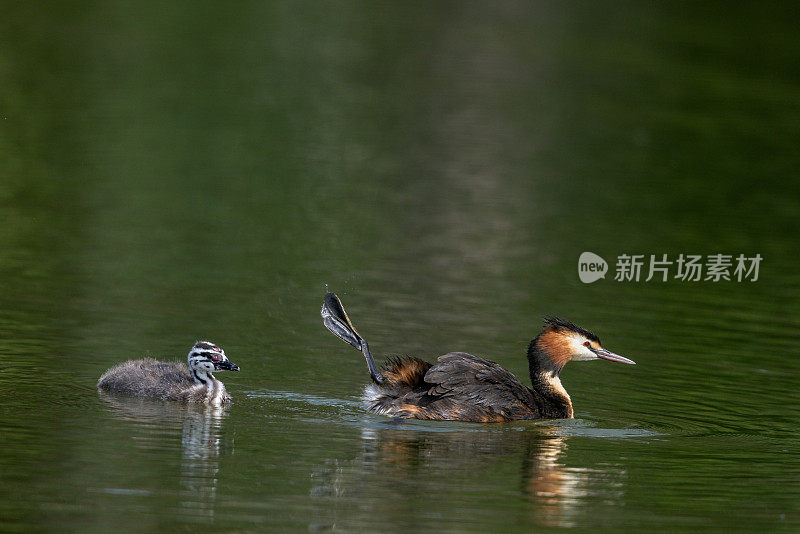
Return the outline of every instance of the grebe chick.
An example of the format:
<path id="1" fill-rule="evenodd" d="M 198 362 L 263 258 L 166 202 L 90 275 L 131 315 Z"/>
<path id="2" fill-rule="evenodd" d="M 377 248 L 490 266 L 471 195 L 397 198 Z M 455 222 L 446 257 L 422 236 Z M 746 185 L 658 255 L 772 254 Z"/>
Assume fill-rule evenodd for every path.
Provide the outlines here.
<path id="1" fill-rule="evenodd" d="M 227 370 L 238 371 L 240 367 L 229 361 L 221 347 L 207 341 L 196 342 L 187 356 L 188 366 L 178 362 L 163 362 L 150 358 L 126 361 L 107 370 L 99 379 L 97 387 L 104 390 L 133 395 L 155 397 L 166 400 L 196 403 L 203 403 L 218 406 L 231 400 L 222 382 L 215 378 L 211 371 Z"/>
<path id="2" fill-rule="evenodd" d="M 574 418 L 571 400 L 561 383 L 559 375 L 566 362 L 602 359 L 631 365 L 635 362 L 604 349 L 596 335 L 566 320 L 554 317 L 545 319 L 544 329 L 531 342 L 527 351 L 532 388 L 525 386 L 513 374 L 494 362 L 463 352 L 452 352 L 439 357 L 435 365 L 413 357 L 390 359 L 380 372 L 376 369 L 367 343 L 356 331 L 335 294 L 330 292 L 325 295 L 321 313 L 324 324 L 331 332 L 363 352 L 373 383 L 364 388 L 363 401 L 367 410 L 374 413 L 400 418 L 432 420 L 452 420 L 472 422 L 495 422 L 526 419 L 557 418 Z"/>

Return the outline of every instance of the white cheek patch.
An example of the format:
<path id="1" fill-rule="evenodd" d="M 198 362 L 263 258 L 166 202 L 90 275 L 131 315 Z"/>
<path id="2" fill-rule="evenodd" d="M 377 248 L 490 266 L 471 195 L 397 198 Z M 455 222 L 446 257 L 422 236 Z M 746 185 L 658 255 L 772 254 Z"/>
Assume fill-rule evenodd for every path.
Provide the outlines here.
<path id="1" fill-rule="evenodd" d="M 595 353 L 589 348 L 584 345 L 588 341 L 584 336 L 577 334 L 573 334 L 569 336 L 570 338 L 570 346 L 572 350 L 572 361 L 586 361 L 598 359 Z"/>

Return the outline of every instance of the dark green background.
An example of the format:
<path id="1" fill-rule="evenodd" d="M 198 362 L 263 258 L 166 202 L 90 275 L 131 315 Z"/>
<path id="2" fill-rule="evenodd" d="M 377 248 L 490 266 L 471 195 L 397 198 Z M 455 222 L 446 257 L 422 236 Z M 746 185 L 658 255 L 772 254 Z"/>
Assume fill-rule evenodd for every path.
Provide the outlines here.
<path id="1" fill-rule="evenodd" d="M 598 531 L 795 531 L 800 528 L 799 275 L 800 51 L 796 4 L 661 3 L 289 2 L 216 4 L 188 2 L 28 3 L 4 3 L 0 31 L 0 530 L 15 532 L 361 531 L 504 532 L 575 527 Z M 489 425 L 392 421 L 364 414 L 357 399 L 368 376 L 361 357 L 322 328 L 318 310 L 326 287 L 336 291 L 376 355 L 412 354 L 429 359 L 459 349 L 493 358 L 527 381 L 524 351 L 546 314 L 560 314 L 598 333 L 607 347 L 637 361 L 636 368 L 602 362 L 570 364 L 561 376 L 575 404 L 576 420 Z M 98 395 L 94 383 L 106 367 L 143 354 L 182 360 L 195 339 L 210 339 L 222 346 L 243 372 L 221 375 L 236 403 L 225 411 Z M 618 254 L 762 254 L 758 282 L 614 282 L 613 271 Z M 610 261 L 610 276 L 589 286 L 577 280 L 577 257 L 589 249 Z"/>

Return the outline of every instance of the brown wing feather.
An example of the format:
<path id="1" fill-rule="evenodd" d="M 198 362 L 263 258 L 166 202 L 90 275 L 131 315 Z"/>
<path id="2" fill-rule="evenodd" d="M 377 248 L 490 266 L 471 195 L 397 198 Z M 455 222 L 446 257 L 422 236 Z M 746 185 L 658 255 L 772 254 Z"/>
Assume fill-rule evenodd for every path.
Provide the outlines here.
<path id="1" fill-rule="evenodd" d="M 427 394 L 430 398 L 429 408 L 440 407 L 444 410 L 450 409 L 461 415 L 470 415 L 470 420 L 505 420 L 535 418 L 540 416 L 535 398 L 531 390 L 522 384 L 513 374 L 494 362 L 464 352 L 453 352 L 439 357 L 438 362 L 429 369 L 424 378 L 425 382 L 430 385 Z"/>
<path id="2" fill-rule="evenodd" d="M 412 357 L 390 360 L 381 371 L 386 381 L 380 386 L 372 384 L 365 389 L 364 400 L 367 409 L 375 413 L 404 418 L 432 420 L 452 420 L 476 422 L 492 422 L 538 418 L 542 415 L 533 392 L 516 379 L 514 375 L 495 363 L 467 353 L 450 353 L 440 357 L 435 365 Z"/>

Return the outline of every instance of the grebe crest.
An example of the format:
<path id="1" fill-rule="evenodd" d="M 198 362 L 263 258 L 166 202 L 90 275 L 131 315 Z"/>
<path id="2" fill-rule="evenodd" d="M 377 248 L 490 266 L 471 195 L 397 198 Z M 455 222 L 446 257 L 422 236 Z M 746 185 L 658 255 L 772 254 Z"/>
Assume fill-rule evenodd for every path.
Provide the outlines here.
<path id="1" fill-rule="evenodd" d="M 566 363 L 570 361 L 586 361 L 604 359 L 620 363 L 635 364 L 633 361 L 613 353 L 603 348 L 598 336 L 592 332 L 560 317 L 546 317 L 543 331 L 530 343 L 528 357 L 535 356 L 547 370 L 558 375 Z"/>
<path id="2" fill-rule="evenodd" d="M 111 368 L 102 375 L 98 382 L 98 388 L 126 394 L 153 397 L 169 400 L 204 403 L 217 406 L 231 400 L 223 383 L 216 378 L 212 372 L 225 370 L 238 371 L 239 367 L 230 361 L 219 346 L 209 341 L 199 341 L 194 344 L 187 356 L 187 366 L 176 362 L 163 362 L 150 358 L 126 361 Z"/>

